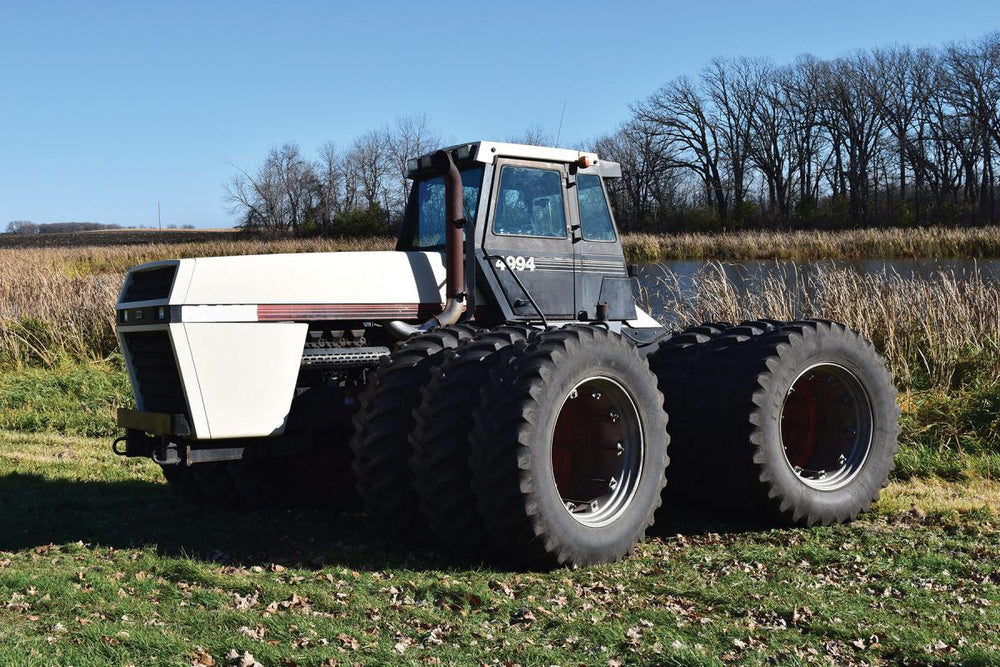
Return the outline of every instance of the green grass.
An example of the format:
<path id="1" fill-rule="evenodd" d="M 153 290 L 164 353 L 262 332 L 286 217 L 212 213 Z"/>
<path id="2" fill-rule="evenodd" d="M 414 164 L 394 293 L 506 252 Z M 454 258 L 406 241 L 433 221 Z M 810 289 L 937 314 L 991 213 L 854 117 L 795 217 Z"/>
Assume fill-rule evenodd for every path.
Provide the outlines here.
<path id="1" fill-rule="evenodd" d="M 947 391 L 938 388 L 904 392 L 900 399 L 903 410 L 901 447 L 894 478 L 904 480 L 916 477 L 938 477 L 955 481 L 976 477 L 1000 478 L 1000 379 L 987 377 L 987 373 L 976 373 L 967 377 L 963 383 Z M 28 432 L 48 432 L 66 435 L 112 438 L 119 434 L 114 419 L 118 408 L 134 405 L 127 377 L 118 357 L 112 361 L 85 363 L 63 362 L 51 369 L 25 367 L 0 371 L 0 428 Z"/>
<path id="2" fill-rule="evenodd" d="M 131 390 L 119 356 L 116 360 L 105 362 L 60 362 L 51 369 L 34 367 L 0 370 L 0 428 L 34 432 L 39 431 L 51 431 L 65 434 L 97 437 L 114 435 L 115 431 L 115 416 L 118 408 L 132 406 Z"/>
<path id="3" fill-rule="evenodd" d="M 771 529 L 713 523 L 666 514 L 633 558 L 619 564 L 575 570 L 519 572 L 448 560 L 425 548 L 397 544 L 375 537 L 362 517 L 303 511 L 247 514 L 189 508 L 175 500 L 152 463 L 114 458 L 104 441 L 0 431 L 0 664 L 187 664 L 209 655 L 217 664 L 234 664 L 226 655 L 250 653 L 264 665 L 380 663 L 437 664 L 765 664 L 934 663 L 996 664 L 1000 659 L 1000 531 L 996 509 L 1000 503 L 1000 485 L 982 480 L 963 486 L 915 481 L 890 486 L 882 502 L 853 525 L 829 528 Z"/>

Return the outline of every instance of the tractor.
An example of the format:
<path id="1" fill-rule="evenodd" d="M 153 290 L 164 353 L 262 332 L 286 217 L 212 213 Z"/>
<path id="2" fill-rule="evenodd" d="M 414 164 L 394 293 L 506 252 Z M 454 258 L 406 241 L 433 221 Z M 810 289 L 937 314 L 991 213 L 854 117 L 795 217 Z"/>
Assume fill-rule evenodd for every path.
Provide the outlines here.
<path id="1" fill-rule="evenodd" d="M 658 513 L 680 504 L 802 525 L 848 522 L 877 498 L 892 468 L 899 428 L 895 389 L 883 359 L 861 335 L 840 323 L 819 320 L 704 323 L 679 331 L 665 327 L 638 306 L 635 269 L 627 265 L 605 185 L 622 174 L 619 166 L 590 152 L 483 141 L 452 146 L 407 162 L 412 184 L 395 251 L 307 253 L 182 259 L 147 263 L 129 271 L 117 303 L 117 332 L 138 408 L 118 411 L 117 454 L 152 458 L 179 495 L 190 502 L 256 508 L 314 505 L 361 509 L 394 539 L 433 539 L 438 547 L 464 557 L 501 559 L 532 567 L 584 565 L 623 559 L 645 535 Z"/>

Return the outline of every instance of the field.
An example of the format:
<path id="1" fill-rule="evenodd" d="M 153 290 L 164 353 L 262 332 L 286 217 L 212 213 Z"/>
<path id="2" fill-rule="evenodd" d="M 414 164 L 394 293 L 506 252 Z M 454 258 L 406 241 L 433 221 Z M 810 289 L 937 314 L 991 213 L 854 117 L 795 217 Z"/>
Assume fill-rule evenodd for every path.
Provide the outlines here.
<path id="1" fill-rule="evenodd" d="M 0 234 L 0 555 L 0 664 L 239 664 L 248 652 L 264 665 L 404 662 L 419 664 L 797 664 L 1000 663 L 1000 286 L 979 276 L 875 279 L 836 269 L 802 275 L 805 292 L 794 299 L 781 280 L 768 281 L 746 296 L 716 268 L 706 267 L 694 293 L 683 292 L 668 272 L 646 288 L 685 322 L 821 315 L 848 322 L 884 350 L 901 392 L 903 442 L 894 477 L 881 502 L 852 526 L 801 530 L 724 524 L 715 519 L 666 512 L 635 558 L 617 565 L 542 573 L 509 571 L 447 560 L 428 547 L 391 544 L 371 533 L 362 516 L 303 511 L 245 514 L 188 508 L 173 497 L 153 464 L 116 458 L 109 450 L 115 408 L 132 402 L 113 334 L 113 305 L 127 267 L 154 259 L 220 254 L 392 248 L 391 240 L 250 240 L 179 231 L 182 242 L 114 245 L 6 246 Z M 989 230 L 861 232 L 627 238 L 628 252 L 695 257 L 735 254 L 815 258 L 908 247 L 911 256 L 1000 256 L 1000 236 Z"/>
<path id="2" fill-rule="evenodd" d="M 722 524 L 693 517 L 667 515 L 632 559 L 615 565 L 545 573 L 509 571 L 444 559 L 430 549 L 390 543 L 371 534 L 363 517 L 302 511 L 238 515 L 222 510 L 201 511 L 177 503 L 151 463 L 118 460 L 105 441 L 0 431 L 0 620 L 0 664 L 237 664 L 248 653 L 263 665 L 433 664 L 795 664 L 995 663 L 1000 660 L 1000 483 L 987 481 L 959 484 L 930 480 L 892 484 L 877 507 L 852 526 L 785 530 Z"/>

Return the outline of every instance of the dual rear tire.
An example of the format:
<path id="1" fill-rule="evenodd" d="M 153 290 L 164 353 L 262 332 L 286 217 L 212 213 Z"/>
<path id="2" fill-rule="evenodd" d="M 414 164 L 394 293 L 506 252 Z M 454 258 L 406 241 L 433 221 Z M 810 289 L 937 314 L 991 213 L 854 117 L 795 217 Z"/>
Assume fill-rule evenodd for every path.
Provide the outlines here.
<path id="1" fill-rule="evenodd" d="M 684 346 L 665 344 L 650 357 L 672 418 L 673 464 L 668 471 L 667 502 L 726 518 L 738 516 L 771 522 L 810 525 L 849 522 L 878 498 L 892 470 L 899 431 L 895 387 L 883 359 L 863 336 L 841 324 L 817 320 L 793 322 L 756 321 L 734 327 L 718 326 Z"/>
<path id="2" fill-rule="evenodd" d="M 652 523 L 664 481 L 667 438 L 662 396 L 643 356 L 619 336 L 594 326 L 570 326 L 543 332 L 509 326 L 482 333 L 441 352 L 408 422 L 400 408 L 393 408 L 396 422 L 414 426 L 405 442 L 408 475 L 402 474 L 399 457 L 392 466 L 355 466 L 360 489 L 391 489 L 395 505 L 419 510 L 407 514 L 407 533 L 425 534 L 425 526 L 445 548 L 475 557 L 504 554 L 508 561 L 535 566 L 578 565 L 617 560 L 627 555 Z M 378 442 L 379 423 L 386 413 L 376 409 L 379 402 L 367 397 L 356 419 L 355 454 L 363 460 L 371 456 L 366 447 Z M 397 521 L 386 521 L 385 504 L 377 494 L 361 492 L 366 509 L 396 536 L 401 531 Z M 386 361 L 386 371 L 407 359 L 399 349 Z M 396 398 L 395 406 L 408 405 L 412 399 Z M 419 335 L 407 343 L 424 345 Z"/>
<path id="3" fill-rule="evenodd" d="M 621 559 L 642 540 L 664 498 L 669 506 L 685 505 L 726 518 L 741 514 L 768 521 L 812 525 L 849 521 L 878 497 L 891 472 L 899 432 L 895 390 L 883 360 L 868 341 L 844 325 L 816 320 L 787 323 L 765 320 L 737 324 L 712 323 L 693 327 L 667 340 L 648 359 L 620 336 L 597 326 L 575 325 L 544 331 L 510 325 L 487 331 L 461 325 L 421 334 L 401 343 L 373 374 L 360 397 L 351 446 L 357 487 L 365 512 L 393 536 L 432 537 L 448 550 L 476 558 L 504 554 L 509 561 L 528 566 L 583 565 Z M 163 472 L 182 495 L 193 501 L 232 505 L 274 487 L 275 470 L 249 460 L 239 476 L 220 464 Z M 671 464 L 668 468 L 667 445 L 671 438 Z"/>

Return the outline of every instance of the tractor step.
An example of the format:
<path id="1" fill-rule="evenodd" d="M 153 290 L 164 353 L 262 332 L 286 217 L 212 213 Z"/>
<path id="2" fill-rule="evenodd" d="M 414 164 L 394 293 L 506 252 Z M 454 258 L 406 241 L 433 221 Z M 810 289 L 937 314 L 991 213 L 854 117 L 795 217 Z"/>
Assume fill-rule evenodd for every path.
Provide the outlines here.
<path id="1" fill-rule="evenodd" d="M 356 347 L 334 348 L 315 347 L 305 349 L 302 356 L 301 363 L 302 368 L 318 369 L 319 368 L 328 369 L 363 366 L 375 366 L 382 357 L 388 355 L 391 351 L 386 347 Z"/>

